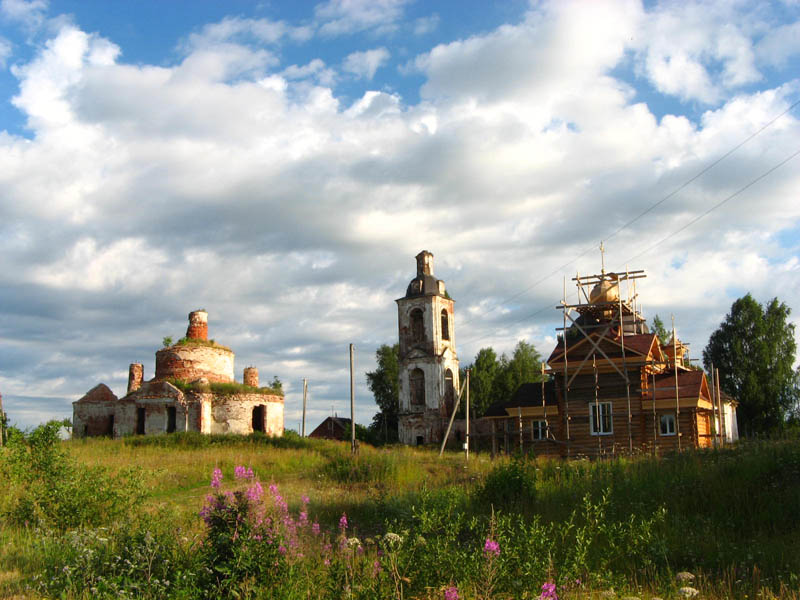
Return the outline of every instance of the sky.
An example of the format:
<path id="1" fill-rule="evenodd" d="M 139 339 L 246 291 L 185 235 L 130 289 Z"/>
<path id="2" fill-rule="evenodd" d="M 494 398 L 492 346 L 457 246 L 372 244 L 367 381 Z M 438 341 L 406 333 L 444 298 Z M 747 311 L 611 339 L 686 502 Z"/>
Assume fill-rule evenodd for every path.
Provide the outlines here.
<path id="1" fill-rule="evenodd" d="M 564 283 L 575 300 L 574 275 L 599 272 L 602 240 L 607 270 L 643 269 L 648 277 L 637 282 L 638 302 L 648 320 L 657 314 L 677 331 L 696 359 L 736 299 L 749 291 L 761 303 L 776 297 L 791 307 L 793 323 L 800 326 L 800 8 L 798 0 L 649 2 L 333 0 L 318 2 L 249 2 L 0 0 L 0 393 L 11 422 L 23 427 L 72 415 L 71 403 L 101 381 L 123 396 L 130 362 L 142 362 L 149 380 L 163 336 L 182 337 L 190 310 L 207 309 L 211 337 L 235 350 L 237 379 L 246 365 L 258 366 L 263 382 L 277 375 L 284 383 L 286 428 L 299 428 L 303 378 L 309 379 L 309 429 L 332 412 L 349 412 L 349 343 L 356 345 L 356 421 L 368 424 L 377 408 L 365 383 L 379 345 L 397 342 L 397 304 L 415 273 L 414 255 L 424 249 L 434 253 L 435 271 L 455 300 L 455 340 L 462 367 L 484 346 L 509 354 L 520 339 L 532 343 L 546 357 L 555 343 Z"/>

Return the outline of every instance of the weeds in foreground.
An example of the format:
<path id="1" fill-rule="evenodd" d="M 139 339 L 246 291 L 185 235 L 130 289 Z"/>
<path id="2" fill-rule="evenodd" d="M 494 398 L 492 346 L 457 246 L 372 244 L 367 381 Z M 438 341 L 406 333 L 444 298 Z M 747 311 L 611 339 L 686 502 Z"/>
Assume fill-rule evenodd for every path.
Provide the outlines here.
<path id="1" fill-rule="evenodd" d="M 353 459 L 334 444 L 297 440 L 297 447 L 279 447 L 258 439 L 218 440 L 196 440 L 201 448 L 159 446 L 155 440 L 142 446 L 108 441 L 95 443 L 107 453 L 121 452 L 119 465 L 140 454 L 146 462 L 158 457 L 173 465 L 153 471 L 148 477 L 172 477 L 196 455 L 211 457 L 211 466 L 191 468 L 207 477 L 217 456 L 226 458 L 195 500 L 192 519 L 176 519 L 177 503 L 151 493 L 147 513 L 119 504 L 115 518 L 93 517 L 65 530 L 46 517 L 26 526 L 10 519 L 17 500 L 30 490 L 18 483 L 0 490 L 0 596 L 21 592 L 19 581 L 25 581 L 37 595 L 70 598 L 294 598 L 543 599 L 634 595 L 679 598 L 681 586 L 697 589 L 701 598 L 797 598 L 799 568 L 796 547 L 799 520 L 792 510 L 800 493 L 800 446 L 783 443 L 747 446 L 734 450 L 602 462 L 498 461 L 485 477 L 457 468 L 449 481 L 436 472 L 455 467 L 406 448 L 379 452 L 367 448 Z M 25 469 L 58 475 L 64 446 L 53 439 L 33 451 L 31 443 L 50 438 L 29 435 L 25 442 Z M 88 514 L 102 515 L 103 495 L 78 489 Z M 737 503 L 746 495 L 750 506 L 779 512 L 741 516 Z M 428 485 L 397 488 L 417 463 L 416 481 L 428 479 Z M 691 570 L 698 578 L 689 585 L 678 584 L 675 571 Z M 287 459 L 303 466 L 303 477 L 288 478 Z M 229 461 L 241 453 L 256 460 L 252 469 Z M 36 493 L 40 515 L 48 514 L 47 496 Z M 5 468 L 0 474 L 4 484 L 17 475 Z M 94 442 L 74 445 L 85 456 Z M 87 488 L 92 480 L 83 478 L 73 485 Z M 0 459 L 10 466 L 11 448 Z M 100 469 L 107 479 L 114 469 Z"/>

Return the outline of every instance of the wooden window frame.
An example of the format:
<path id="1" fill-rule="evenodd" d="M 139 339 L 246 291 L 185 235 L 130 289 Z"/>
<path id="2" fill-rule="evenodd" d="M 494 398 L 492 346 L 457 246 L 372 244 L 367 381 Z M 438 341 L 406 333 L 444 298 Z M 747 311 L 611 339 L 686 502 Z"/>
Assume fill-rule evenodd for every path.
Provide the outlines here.
<path id="1" fill-rule="evenodd" d="M 589 414 L 590 434 L 594 436 L 602 436 L 613 435 L 613 409 L 612 402 L 608 401 L 596 403 L 593 402 L 589 404 Z M 595 411 L 598 407 L 599 409 L 600 432 L 595 430 L 596 418 Z M 604 426 L 607 417 L 609 429 L 606 431 Z"/>
<path id="2" fill-rule="evenodd" d="M 676 417 L 675 413 L 665 413 L 660 415 L 659 422 L 659 435 L 663 437 L 668 437 L 677 435 L 676 426 Z M 667 417 L 671 418 L 672 430 L 670 433 L 669 429 L 668 425 L 666 434 L 664 431 L 665 418 L 669 418 Z M 667 424 L 671 421 L 666 421 Z"/>

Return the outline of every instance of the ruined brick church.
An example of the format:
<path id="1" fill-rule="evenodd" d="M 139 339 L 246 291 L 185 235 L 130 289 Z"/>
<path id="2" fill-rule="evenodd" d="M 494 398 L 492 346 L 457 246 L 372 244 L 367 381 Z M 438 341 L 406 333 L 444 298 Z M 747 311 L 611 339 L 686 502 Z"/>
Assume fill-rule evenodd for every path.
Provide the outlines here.
<path id="1" fill-rule="evenodd" d="M 144 382 L 144 369 L 141 363 L 130 364 L 127 394 L 119 399 L 105 384 L 100 383 L 73 404 L 73 437 L 166 434 L 181 431 L 195 431 L 207 434 L 233 433 L 242 435 L 259 431 L 274 436 L 282 436 L 284 428 L 284 399 L 281 391 L 259 387 L 258 370 L 254 367 L 244 368 L 242 384 L 234 381 L 234 351 L 208 340 L 208 313 L 202 309 L 190 313 L 186 336 L 176 344 L 157 350 L 155 357 L 155 376 Z"/>

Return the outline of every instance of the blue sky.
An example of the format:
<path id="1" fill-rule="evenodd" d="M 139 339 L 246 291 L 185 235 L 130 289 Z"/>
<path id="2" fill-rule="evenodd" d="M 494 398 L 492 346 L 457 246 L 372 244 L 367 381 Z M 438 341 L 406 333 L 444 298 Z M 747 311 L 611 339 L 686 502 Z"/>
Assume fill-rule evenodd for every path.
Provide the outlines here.
<path id="1" fill-rule="evenodd" d="M 645 269 L 649 277 L 636 289 L 647 317 L 674 315 L 679 334 L 696 358 L 736 297 L 750 290 L 761 302 L 776 296 L 800 312 L 800 156 L 790 160 L 741 193 L 736 192 L 800 150 L 800 80 L 800 5 L 796 2 L 415 2 L 408 0 L 330 0 L 323 2 L 59 2 L 43 0 L 0 0 L 0 387 L 11 420 L 24 426 L 71 414 L 70 404 L 101 380 L 122 394 L 129 362 L 142 361 L 150 378 L 154 353 L 164 335 L 181 336 L 189 310 L 208 308 L 212 336 L 237 351 L 237 373 L 249 363 L 286 381 L 287 426 L 296 427 L 302 378 L 311 380 L 312 422 L 348 405 L 347 344 L 357 347 L 359 420 L 367 423 L 375 410 L 362 374 L 374 367 L 374 349 L 396 339 L 396 299 L 414 273 L 414 255 L 424 248 L 435 254 L 436 272 L 456 300 L 456 342 L 464 365 L 485 345 L 507 353 L 523 338 L 548 355 L 561 315 L 551 308 L 561 296 L 562 278 L 599 269 L 598 243 L 604 239 L 610 269 Z M 762 132 L 692 182 L 686 183 L 762 127 Z M 732 198 L 689 227 L 697 218 L 732 194 Z"/>

